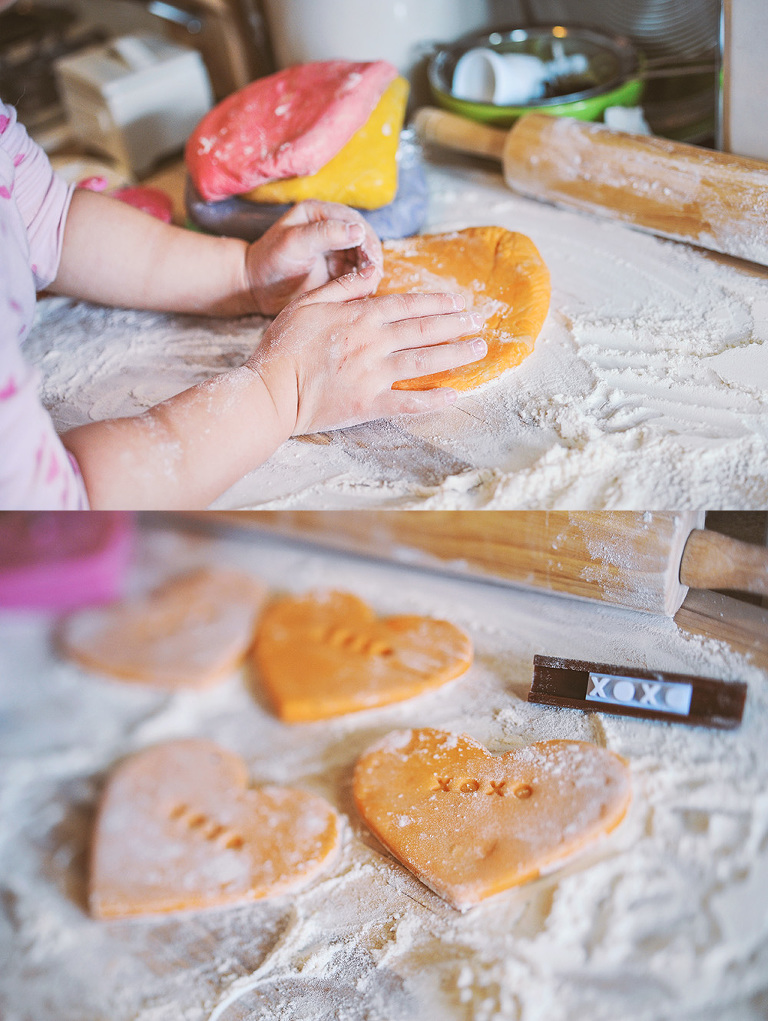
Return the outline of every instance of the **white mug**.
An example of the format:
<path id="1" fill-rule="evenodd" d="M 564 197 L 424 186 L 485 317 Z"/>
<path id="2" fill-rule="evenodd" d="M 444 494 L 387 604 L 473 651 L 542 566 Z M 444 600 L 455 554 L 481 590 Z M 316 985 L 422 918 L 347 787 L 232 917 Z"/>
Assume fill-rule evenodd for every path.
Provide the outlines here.
<path id="1" fill-rule="evenodd" d="M 521 106 L 544 96 L 547 83 L 567 74 L 582 74 L 587 70 L 589 62 L 586 56 L 580 53 L 565 55 L 562 45 L 558 40 L 553 46 L 553 59 L 545 62 L 532 54 L 520 53 L 504 53 L 485 47 L 476 48 L 468 51 L 457 61 L 452 82 L 452 92 L 458 98 L 472 101 L 492 103 L 496 105 Z"/>
<path id="2" fill-rule="evenodd" d="M 533 54 L 513 53 L 501 53 L 489 48 L 476 48 L 468 51 L 459 58 L 455 68 L 452 83 L 452 92 L 456 98 L 499 105 L 520 105 L 525 104 L 544 95 L 548 72 L 547 65 Z"/>

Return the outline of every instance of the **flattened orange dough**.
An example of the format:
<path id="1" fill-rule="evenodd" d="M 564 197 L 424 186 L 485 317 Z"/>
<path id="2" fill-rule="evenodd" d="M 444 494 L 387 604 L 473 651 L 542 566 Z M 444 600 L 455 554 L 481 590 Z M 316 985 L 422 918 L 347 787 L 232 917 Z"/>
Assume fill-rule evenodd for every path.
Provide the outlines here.
<path id="1" fill-rule="evenodd" d="M 121 763 L 110 779 L 102 797 L 92 844 L 89 895 L 90 912 L 97 918 L 114 918 L 240 903 L 287 893 L 311 881 L 329 862 L 339 847 L 339 817 L 324 799 L 300 790 L 270 786 L 249 789 L 247 767 L 239 757 L 202 738 L 171 742 L 144 750 Z"/>
<path id="2" fill-rule="evenodd" d="M 279 718 L 291 722 L 318 720 L 404 700 L 440 686 L 464 673 L 472 663 L 473 651 L 471 640 L 463 631 L 446 621 L 416 616 L 377 617 L 371 607 L 353 595 L 341 591 L 278 599 L 263 612 L 254 650 L 257 671 Z"/>
<path id="3" fill-rule="evenodd" d="M 495 378 L 507 369 L 520 364 L 532 351 L 548 312 L 551 292 L 549 271 L 532 241 L 524 235 L 495 226 L 469 228 L 450 233 L 416 236 L 384 243 L 384 276 L 377 290 L 378 294 L 445 291 L 463 294 L 468 309 L 480 312 L 485 317 L 485 326 L 481 334 L 488 344 L 488 353 L 482 361 L 455 369 L 395 383 L 393 389 L 424 390 L 439 386 L 468 390 Z"/>
<path id="4" fill-rule="evenodd" d="M 624 760 L 610 751 L 585 742 L 565 740 L 543 741 L 496 757 L 470 737 L 430 728 L 392 732 L 362 755 L 354 771 L 354 798 L 361 818 L 393 855 L 425 884 L 461 911 L 492 895 L 532 879 L 614 828 L 623 819 L 631 799 L 630 772 Z"/>
<path id="5" fill-rule="evenodd" d="M 63 651 L 84 666 L 124 680 L 143 682 L 169 688 L 201 688 L 221 680 L 237 667 L 252 644 L 256 621 L 267 592 L 266 587 L 248 575 L 233 570 L 206 568 L 171 580 L 144 597 L 73 615 L 65 623 L 61 636 Z"/>

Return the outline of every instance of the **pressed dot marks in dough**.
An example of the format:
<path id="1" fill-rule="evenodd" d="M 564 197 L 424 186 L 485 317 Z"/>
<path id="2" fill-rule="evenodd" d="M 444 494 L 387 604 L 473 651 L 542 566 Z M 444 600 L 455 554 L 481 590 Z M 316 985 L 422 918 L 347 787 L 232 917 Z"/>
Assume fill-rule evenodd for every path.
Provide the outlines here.
<path id="1" fill-rule="evenodd" d="M 308 883 L 330 863 L 339 846 L 340 822 L 336 811 L 322 798 L 299 789 L 270 786 L 248 788 L 248 771 L 241 758 L 207 740 L 192 738 L 151 747 L 128 758 L 116 767 L 103 794 L 93 840 L 89 897 L 91 913 L 98 918 L 112 918 L 240 903 L 288 893 Z"/>
<path id="2" fill-rule="evenodd" d="M 446 621 L 412 615 L 379 618 L 367 604 L 349 593 L 329 592 L 280 599 L 269 605 L 262 616 L 254 650 L 257 673 L 280 719 L 290 722 L 318 720 L 401 701 L 438 687 L 463 674 L 470 667 L 474 653 L 471 640 L 463 631 Z"/>

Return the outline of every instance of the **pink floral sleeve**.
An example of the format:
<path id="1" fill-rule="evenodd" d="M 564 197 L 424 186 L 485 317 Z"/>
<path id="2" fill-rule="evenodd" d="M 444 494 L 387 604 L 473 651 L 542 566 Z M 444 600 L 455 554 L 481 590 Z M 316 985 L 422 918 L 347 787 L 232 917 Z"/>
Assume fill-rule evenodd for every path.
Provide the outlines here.
<path id="1" fill-rule="evenodd" d="M 12 108 L 0 103 L 0 509 L 76 509 L 88 507 L 84 484 L 74 458 L 65 450 L 38 395 L 39 373 L 28 364 L 22 355 L 22 345 L 33 320 L 37 290 L 47 286 L 55 277 L 58 268 L 65 221 L 72 190 L 53 173 L 45 153 L 28 136 Z"/>

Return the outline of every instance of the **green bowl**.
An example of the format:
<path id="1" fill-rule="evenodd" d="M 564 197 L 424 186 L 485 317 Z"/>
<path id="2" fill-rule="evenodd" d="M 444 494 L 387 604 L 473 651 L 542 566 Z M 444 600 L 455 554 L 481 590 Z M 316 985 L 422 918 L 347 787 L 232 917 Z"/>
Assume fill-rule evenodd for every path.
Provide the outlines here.
<path id="1" fill-rule="evenodd" d="M 505 128 L 525 113 L 537 112 L 592 121 L 600 119 L 607 107 L 614 106 L 637 106 L 643 94 L 640 57 L 630 41 L 622 37 L 609 37 L 588 29 L 549 26 L 545 27 L 515 28 L 464 37 L 454 44 L 438 49 L 429 60 L 427 72 L 431 92 L 438 105 L 471 119 Z M 589 60 L 586 72 L 559 79 L 552 93 L 522 106 L 506 106 L 460 99 L 452 93 L 453 74 L 458 59 L 469 50 L 479 47 L 493 49 L 501 53 L 530 53 L 545 61 L 553 59 L 557 47 L 566 55 L 583 54 Z"/>

